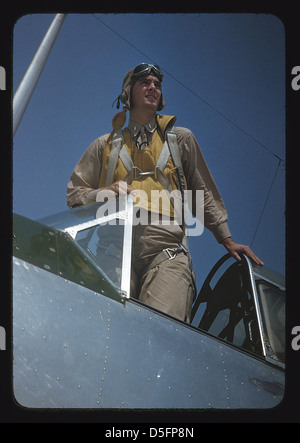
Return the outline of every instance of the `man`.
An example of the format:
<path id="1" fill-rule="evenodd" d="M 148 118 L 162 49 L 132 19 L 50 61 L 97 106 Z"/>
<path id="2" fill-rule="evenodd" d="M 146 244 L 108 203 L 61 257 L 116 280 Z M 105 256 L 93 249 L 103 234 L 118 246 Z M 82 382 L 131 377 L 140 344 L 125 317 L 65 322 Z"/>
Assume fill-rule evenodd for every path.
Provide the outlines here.
<path id="1" fill-rule="evenodd" d="M 241 260 L 241 254 L 245 254 L 258 265 L 264 265 L 249 247 L 233 242 L 227 223 L 227 213 L 220 194 L 208 169 L 200 149 L 191 131 L 185 128 L 173 127 L 176 117 L 157 114 L 165 105 L 161 87 L 163 75 L 159 66 L 144 63 L 127 72 L 124 79 L 122 91 L 118 98 L 118 108 L 120 101 L 125 105 L 123 111 L 117 114 L 113 120 L 114 131 L 109 135 L 104 135 L 91 144 L 76 166 L 70 178 L 67 189 L 67 202 L 70 207 L 91 203 L 97 201 L 102 192 L 116 196 L 132 193 L 147 196 L 138 200 L 141 212 L 148 214 L 158 214 L 156 221 L 171 215 L 170 220 L 175 217 L 175 210 L 168 214 L 162 207 L 151 200 L 152 191 L 172 190 L 184 188 L 193 193 L 192 212 L 196 216 L 196 206 L 195 191 L 202 190 L 204 194 L 204 224 L 235 259 Z M 189 322 L 195 290 L 190 258 L 187 248 L 185 233 L 183 227 L 185 221 L 181 219 L 182 224 L 157 222 L 148 224 L 137 224 L 133 229 L 132 280 L 131 295 L 151 306 L 182 320 Z M 129 110 L 130 117 L 128 127 L 121 131 L 126 119 L 126 110 Z M 169 150 L 162 165 L 161 155 L 165 145 Z"/>

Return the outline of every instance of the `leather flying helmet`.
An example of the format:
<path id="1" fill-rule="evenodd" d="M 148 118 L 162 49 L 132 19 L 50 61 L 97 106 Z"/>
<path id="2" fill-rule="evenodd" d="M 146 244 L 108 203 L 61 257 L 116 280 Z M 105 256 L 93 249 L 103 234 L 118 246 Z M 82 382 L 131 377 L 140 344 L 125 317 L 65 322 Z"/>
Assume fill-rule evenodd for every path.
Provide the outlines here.
<path id="1" fill-rule="evenodd" d="M 127 109 L 130 110 L 130 106 L 131 92 L 136 80 L 141 77 L 148 75 L 152 72 L 162 83 L 163 74 L 160 68 L 156 65 L 142 63 L 134 68 L 130 69 L 126 74 L 123 80 L 122 87 L 122 92 L 118 97 L 113 104 L 117 101 L 117 109 L 121 108 L 120 107 L 120 102 L 124 104 L 123 110 L 119 112 L 114 116 L 112 121 L 113 131 L 110 137 L 112 137 L 113 133 L 118 130 L 122 128 L 125 123 L 126 119 L 126 113 Z M 157 111 L 161 111 L 165 106 L 163 95 L 161 95 L 160 103 L 159 103 Z"/>
<path id="2" fill-rule="evenodd" d="M 126 74 L 123 80 L 122 91 L 118 98 L 117 108 L 121 107 L 120 106 L 120 102 L 124 104 L 128 110 L 130 108 L 130 104 L 131 92 L 135 82 L 139 77 L 148 75 L 151 73 L 156 76 L 161 83 L 163 78 L 163 74 L 160 68 L 156 65 L 149 64 L 143 63 L 134 68 L 130 69 Z M 161 111 L 165 107 L 165 103 L 162 95 L 157 111 Z"/>

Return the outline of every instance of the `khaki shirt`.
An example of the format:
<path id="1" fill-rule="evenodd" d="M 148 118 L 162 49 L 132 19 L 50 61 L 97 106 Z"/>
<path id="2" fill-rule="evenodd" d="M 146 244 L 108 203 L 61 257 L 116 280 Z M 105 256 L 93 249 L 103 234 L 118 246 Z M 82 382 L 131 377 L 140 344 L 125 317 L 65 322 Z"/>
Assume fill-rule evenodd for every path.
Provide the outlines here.
<path id="1" fill-rule="evenodd" d="M 173 130 L 176 134 L 181 155 L 182 164 L 187 183 L 187 189 L 195 191 L 200 190 L 204 190 L 204 226 L 211 231 L 219 243 L 226 238 L 231 236 L 227 222 L 227 212 L 220 194 L 207 166 L 199 146 L 193 134 L 189 129 L 180 127 L 174 127 Z M 99 190 L 98 186 L 102 162 L 102 154 L 108 138 L 109 133 L 98 138 L 90 145 L 77 164 L 69 180 L 67 187 L 67 205 L 72 208 L 78 206 L 96 202 L 96 196 Z M 195 217 L 196 213 L 195 199 L 193 199 L 193 208 L 190 209 Z"/>

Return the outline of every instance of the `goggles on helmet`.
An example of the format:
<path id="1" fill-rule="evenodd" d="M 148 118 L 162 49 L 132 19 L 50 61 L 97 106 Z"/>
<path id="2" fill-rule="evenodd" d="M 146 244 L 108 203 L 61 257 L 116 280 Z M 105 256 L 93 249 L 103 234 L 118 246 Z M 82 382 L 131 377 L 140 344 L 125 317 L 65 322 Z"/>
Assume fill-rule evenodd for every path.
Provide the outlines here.
<path id="1" fill-rule="evenodd" d="M 163 75 L 163 74 L 160 67 L 157 65 L 142 63 L 135 67 L 134 69 L 131 77 L 134 78 L 144 75 L 148 74 L 152 71 L 157 75 L 161 82 L 162 81 Z"/>
<path id="2" fill-rule="evenodd" d="M 161 83 L 163 74 L 159 66 L 145 63 L 143 63 L 138 65 L 134 68 L 128 71 L 123 81 L 122 90 L 121 94 L 117 98 L 112 105 L 113 107 L 117 100 L 117 104 L 116 106 L 118 110 L 120 107 L 120 101 L 127 106 L 128 109 L 130 109 L 130 105 L 129 105 L 131 89 L 135 80 L 139 77 L 149 74 L 152 71 L 158 78 Z M 161 106 L 157 109 L 159 110 L 163 109 L 165 105 L 162 97 L 161 100 Z"/>

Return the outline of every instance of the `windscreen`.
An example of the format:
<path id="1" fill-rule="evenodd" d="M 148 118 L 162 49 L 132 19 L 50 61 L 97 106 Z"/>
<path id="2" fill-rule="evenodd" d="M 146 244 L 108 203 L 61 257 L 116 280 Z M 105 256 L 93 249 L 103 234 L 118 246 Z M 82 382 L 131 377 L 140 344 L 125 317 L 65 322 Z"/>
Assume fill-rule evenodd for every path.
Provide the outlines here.
<path id="1" fill-rule="evenodd" d="M 117 287 L 121 288 L 122 266 L 123 245 L 124 233 L 124 224 L 117 223 L 118 219 L 115 224 L 106 223 L 98 225 L 79 231 L 76 235 L 75 240 L 93 259 L 96 263 Z"/>
<path id="2" fill-rule="evenodd" d="M 259 281 L 257 285 L 260 302 L 262 309 L 262 314 L 264 326 L 270 343 L 274 352 L 280 361 L 285 362 L 285 297 L 283 292 L 278 288 L 264 281 Z"/>

